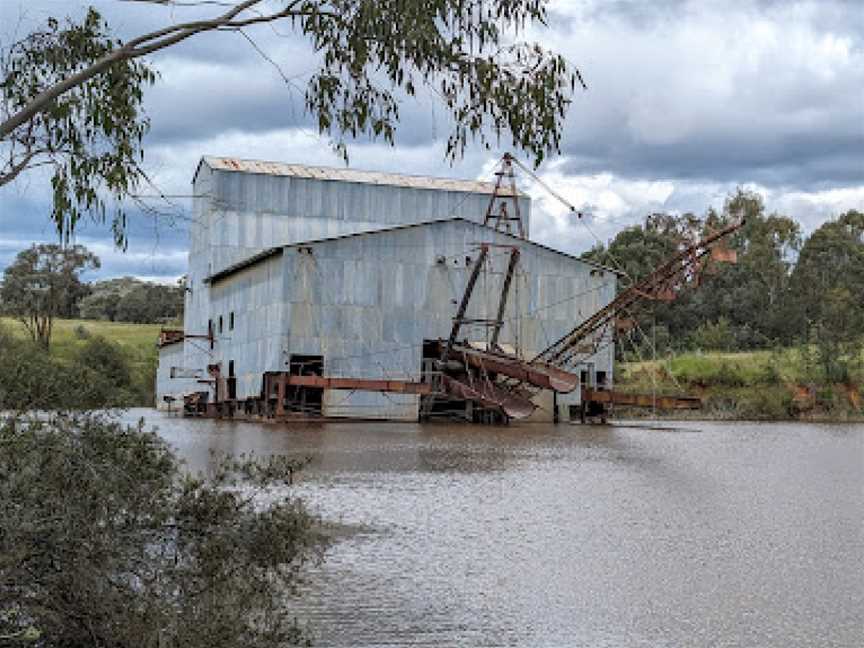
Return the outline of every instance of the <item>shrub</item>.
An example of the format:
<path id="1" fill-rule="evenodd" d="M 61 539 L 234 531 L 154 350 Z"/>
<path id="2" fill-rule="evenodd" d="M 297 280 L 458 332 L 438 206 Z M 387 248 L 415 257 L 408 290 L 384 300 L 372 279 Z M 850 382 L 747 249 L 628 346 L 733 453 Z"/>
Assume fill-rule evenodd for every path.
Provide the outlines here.
<path id="1" fill-rule="evenodd" d="M 697 349 L 709 350 L 728 351 L 736 348 L 736 337 L 728 318 L 722 317 L 715 322 L 706 322 L 702 324 L 694 331 L 689 335 L 689 342 L 691 346 Z"/>
<path id="2" fill-rule="evenodd" d="M 748 419 L 779 420 L 790 418 L 793 414 L 792 396 L 789 391 L 781 386 L 742 390 L 738 398 L 736 407 L 738 416 Z"/>
<path id="3" fill-rule="evenodd" d="M 29 340 L 21 339 L 10 334 L 4 329 L 0 329 L 0 410 L 24 411 L 34 409 L 49 409 L 56 406 L 62 407 L 69 401 L 71 378 L 67 368 L 47 353 L 44 348 Z"/>
<path id="4" fill-rule="evenodd" d="M 109 381 L 119 389 L 126 390 L 131 384 L 131 372 L 129 363 L 122 350 L 117 344 L 113 343 L 101 336 L 97 336 L 91 339 L 77 351 L 75 359 L 76 363 L 97 373 Z"/>
<path id="5" fill-rule="evenodd" d="M 16 337 L 0 328 L 0 409 L 20 412 L 34 410 L 94 409 L 128 406 L 136 401 L 132 384 L 130 367 L 121 348 L 99 336 L 87 341 L 70 362 L 66 362 L 51 355 L 42 347 L 30 341 Z"/>
<path id="6" fill-rule="evenodd" d="M 84 325 L 80 324 L 74 328 L 74 334 L 77 340 L 86 340 L 91 339 L 92 335 L 89 330 Z"/>
<path id="7" fill-rule="evenodd" d="M 221 460 L 209 481 L 183 473 L 178 460 L 156 434 L 118 424 L 103 416 L 22 418 L 8 417 L 0 421 L 0 637 L 47 648 L 96 646 L 271 647 L 302 644 L 305 638 L 288 611 L 288 597 L 295 591 L 305 564 L 321 557 L 324 544 L 315 519 L 284 490 L 268 490 L 268 505 L 261 507 L 261 488 L 284 487 L 295 464 L 276 456 L 266 465 Z"/>

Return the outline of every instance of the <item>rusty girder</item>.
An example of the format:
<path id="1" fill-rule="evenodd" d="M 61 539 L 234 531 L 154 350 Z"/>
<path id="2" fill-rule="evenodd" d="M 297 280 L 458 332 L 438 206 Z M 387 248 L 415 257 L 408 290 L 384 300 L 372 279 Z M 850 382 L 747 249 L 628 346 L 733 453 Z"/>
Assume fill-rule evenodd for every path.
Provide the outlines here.
<path id="1" fill-rule="evenodd" d="M 638 283 L 619 294 L 616 298 L 538 354 L 531 362 L 543 362 L 560 367 L 568 365 L 575 354 L 575 348 L 602 328 L 614 322 L 619 313 L 646 299 L 664 298 L 666 292 L 675 281 L 692 270 L 702 258 L 711 253 L 712 244 L 740 229 L 744 224 L 744 219 L 726 227 L 681 250 Z"/>

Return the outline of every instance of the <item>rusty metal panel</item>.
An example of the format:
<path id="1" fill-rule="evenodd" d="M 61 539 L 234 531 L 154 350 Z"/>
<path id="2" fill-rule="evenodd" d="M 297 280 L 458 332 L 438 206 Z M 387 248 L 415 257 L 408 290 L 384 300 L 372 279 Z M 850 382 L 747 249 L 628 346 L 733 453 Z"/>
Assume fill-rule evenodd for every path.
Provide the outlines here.
<path id="1" fill-rule="evenodd" d="M 737 264 L 737 254 L 736 250 L 720 246 L 716 246 L 711 249 L 711 259 L 716 262 L 726 263 Z"/>
<path id="2" fill-rule="evenodd" d="M 427 383 L 414 382 L 410 381 L 365 379 L 354 378 L 310 375 L 290 375 L 285 378 L 286 384 L 324 389 L 351 390 L 400 393 L 415 394 L 431 394 L 431 385 Z"/>
<path id="3" fill-rule="evenodd" d="M 474 384 L 463 382 L 444 376 L 443 385 L 446 392 L 456 398 L 475 401 L 489 407 L 496 407 L 501 409 L 510 417 L 518 420 L 529 416 L 536 410 L 536 405 L 529 399 L 498 387 L 490 381 L 481 380 Z"/>
<path id="4" fill-rule="evenodd" d="M 701 399 L 694 397 L 685 397 L 662 395 L 624 393 L 607 390 L 597 390 L 585 388 L 582 395 L 583 400 L 592 402 L 616 404 L 633 407 L 664 409 L 668 410 L 681 409 L 701 409 Z"/>
<path id="5" fill-rule="evenodd" d="M 226 157 L 205 156 L 202 163 L 214 170 L 259 175 L 267 177 L 279 176 L 366 185 L 378 185 L 453 192 L 464 192 L 490 194 L 494 191 L 494 183 L 466 180 L 359 170 L 346 168 L 339 168 L 242 159 Z"/>

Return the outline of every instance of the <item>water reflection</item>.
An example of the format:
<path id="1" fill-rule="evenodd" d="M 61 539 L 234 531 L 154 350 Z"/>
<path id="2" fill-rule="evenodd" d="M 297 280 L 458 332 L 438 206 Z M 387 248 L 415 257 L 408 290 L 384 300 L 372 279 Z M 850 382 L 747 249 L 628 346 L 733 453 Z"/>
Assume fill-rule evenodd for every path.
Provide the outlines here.
<path id="1" fill-rule="evenodd" d="M 864 646 L 860 615 L 864 605 L 864 507 L 864 426 L 765 424 L 676 424 L 673 432 L 634 427 L 514 426 L 503 428 L 365 423 L 280 426 L 176 419 L 147 413 L 194 469 L 206 469 L 210 448 L 233 453 L 285 453 L 312 457 L 295 490 L 325 517 L 365 531 L 349 534 L 337 543 L 291 612 L 310 624 L 324 646 L 498 646 Z"/>

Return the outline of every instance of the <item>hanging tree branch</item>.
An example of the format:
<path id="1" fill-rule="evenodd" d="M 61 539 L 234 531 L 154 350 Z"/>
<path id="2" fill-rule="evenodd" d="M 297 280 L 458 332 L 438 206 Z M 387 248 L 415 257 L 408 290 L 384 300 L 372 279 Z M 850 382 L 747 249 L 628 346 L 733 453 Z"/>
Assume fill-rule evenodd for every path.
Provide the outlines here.
<path id="1" fill-rule="evenodd" d="M 104 219 L 105 205 L 99 188 L 106 188 L 118 202 L 132 194 L 143 176 L 141 140 L 150 126 L 141 106 L 142 86 L 154 83 L 157 77 L 143 58 L 205 32 L 238 31 L 261 24 L 286 24 L 315 50 L 320 64 L 306 85 L 304 102 L 320 133 L 329 136 L 335 149 L 347 160 L 347 139 L 363 137 L 394 143 L 400 102 L 425 87 L 447 107 L 453 124 L 446 142 L 446 157 L 452 161 L 462 155 L 469 139 L 489 148 L 509 136 L 512 145 L 529 153 L 537 165 L 549 152 L 557 152 L 570 95 L 582 79 L 563 57 L 549 52 L 538 44 L 518 41 L 515 37 L 530 24 L 546 25 L 545 0 L 286 0 L 275 10 L 262 0 L 186 2 L 163 0 L 124 0 L 176 7 L 218 7 L 222 12 L 210 18 L 177 23 L 122 42 L 111 38 L 102 18 L 92 7 L 81 24 L 50 19 L 47 31 L 35 32 L 12 46 L 0 62 L 0 141 L 9 150 L 8 161 L 0 169 L 0 187 L 47 157 L 55 168 L 53 217 L 61 233 L 68 235 L 83 212 L 95 210 Z M 118 209 L 112 222 L 118 242 L 125 242 L 125 218 Z"/>

